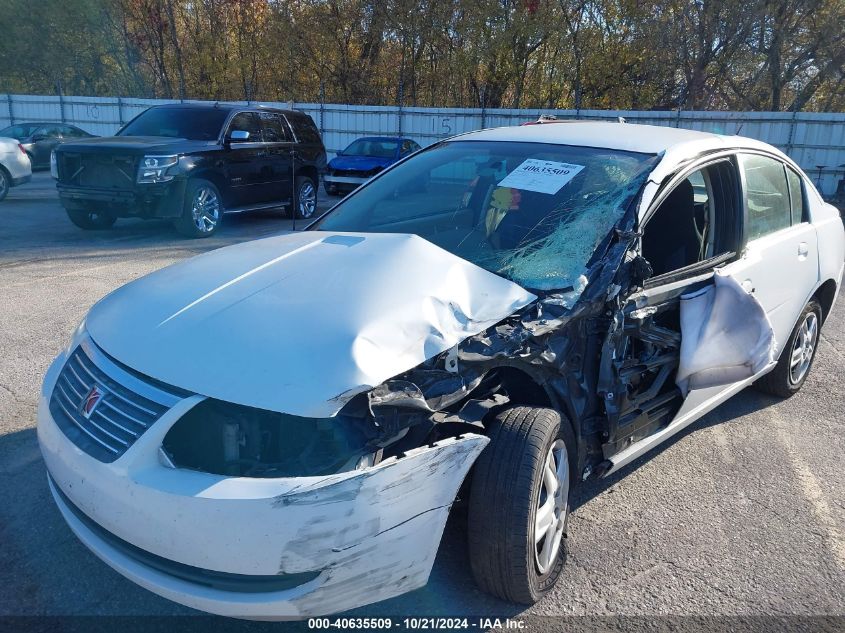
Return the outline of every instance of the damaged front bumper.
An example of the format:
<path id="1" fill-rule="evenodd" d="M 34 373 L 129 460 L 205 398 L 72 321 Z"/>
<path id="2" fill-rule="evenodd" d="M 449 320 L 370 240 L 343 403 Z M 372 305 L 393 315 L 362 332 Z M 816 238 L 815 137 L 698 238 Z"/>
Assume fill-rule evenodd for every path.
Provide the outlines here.
<path id="1" fill-rule="evenodd" d="M 166 431 L 203 397 L 189 396 L 168 411 L 121 456 L 111 464 L 98 461 L 71 443 L 53 420 L 47 403 L 64 360 L 63 354 L 48 371 L 38 406 L 38 436 L 56 503 L 73 532 L 102 560 L 134 582 L 166 598 L 197 609 L 226 616 L 260 619 L 300 618 L 334 613 L 399 595 L 426 584 L 452 502 L 471 465 L 489 440 L 482 435 L 469 434 L 417 448 L 368 468 L 319 477 L 264 479 L 220 476 L 169 467 L 159 462 L 159 448 Z"/>

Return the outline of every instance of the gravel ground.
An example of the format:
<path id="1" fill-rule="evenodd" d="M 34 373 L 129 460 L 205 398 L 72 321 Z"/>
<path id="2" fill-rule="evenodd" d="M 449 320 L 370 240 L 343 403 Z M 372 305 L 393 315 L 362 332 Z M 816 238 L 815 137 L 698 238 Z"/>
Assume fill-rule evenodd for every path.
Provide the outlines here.
<path id="1" fill-rule="evenodd" d="M 747 389 L 663 446 L 612 477 L 581 489 L 570 525 L 568 568 L 552 594 L 531 609 L 502 603 L 479 592 L 473 585 L 466 556 L 461 512 L 450 520 L 429 585 L 410 594 L 355 611 L 357 615 L 527 615 L 836 615 L 845 616 L 845 435 L 842 430 L 845 395 L 841 381 L 845 364 L 845 303 L 839 303 L 824 328 L 813 372 L 800 394 L 783 402 Z M 197 241 L 182 240 L 165 222 L 119 221 L 112 232 L 86 233 L 71 225 L 58 204 L 49 174 L 37 173 L 31 183 L 13 190 L 0 207 L 0 571 L 0 615 L 164 615 L 196 613 L 143 590 L 118 575 L 88 552 L 67 529 L 49 495 L 34 429 L 36 399 L 43 374 L 90 306 L 111 290 L 131 280 L 196 253 L 289 229 L 291 222 L 274 213 L 232 216 L 216 238 Z M 206 622 L 232 629 L 241 624 L 215 619 Z"/>

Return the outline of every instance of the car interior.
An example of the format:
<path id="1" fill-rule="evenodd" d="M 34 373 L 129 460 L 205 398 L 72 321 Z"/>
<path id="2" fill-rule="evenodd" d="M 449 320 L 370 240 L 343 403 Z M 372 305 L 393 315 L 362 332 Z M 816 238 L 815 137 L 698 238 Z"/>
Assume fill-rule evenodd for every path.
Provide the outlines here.
<path id="1" fill-rule="evenodd" d="M 643 229 L 642 254 L 652 267 L 654 277 L 662 276 L 735 251 L 737 245 L 739 212 L 738 193 L 734 169 L 729 161 L 720 161 L 695 171 L 675 186 L 646 222 Z"/>

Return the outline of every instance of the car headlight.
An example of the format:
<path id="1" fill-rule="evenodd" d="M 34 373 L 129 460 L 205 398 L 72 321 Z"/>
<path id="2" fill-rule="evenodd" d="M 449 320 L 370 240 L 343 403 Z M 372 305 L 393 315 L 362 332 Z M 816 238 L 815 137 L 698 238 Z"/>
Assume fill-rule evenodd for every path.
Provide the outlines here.
<path id="1" fill-rule="evenodd" d="M 145 156 L 142 158 L 138 173 L 137 183 L 150 183 L 165 182 L 173 179 L 173 174 L 167 174 L 167 170 L 178 163 L 178 156 L 174 155 L 169 155 L 165 156 Z"/>
<path id="2" fill-rule="evenodd" d="M 56 153 L 54 149 L 50 155 L 50 171 L 51 175 L 54 179 L 58 179 L 58 173 Z"/>
<path id="3" fill-rule="evenodd" d="M 365 420 L 341 413 L 332 418 L 305 418 L 209 399 L 199 403 L 176 422 L 166 435 L 161 445 L 169 463 L 178 468 L 186 468 L 219 475 L 264 478 L 325 475 L 355 469 L 373 462 L 367 459 L 377 450 L 369 446 Z"/>

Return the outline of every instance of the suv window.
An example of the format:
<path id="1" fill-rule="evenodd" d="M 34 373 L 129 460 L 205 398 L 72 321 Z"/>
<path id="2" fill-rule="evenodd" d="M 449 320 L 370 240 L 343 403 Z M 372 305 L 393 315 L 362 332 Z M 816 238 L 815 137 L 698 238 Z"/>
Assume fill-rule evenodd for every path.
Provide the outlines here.
<path id="1" fill-rule="evenodd" d="M 787 168 L 786 172 L 789 188 L 792 212 L 791 217 L 793 225 L 804 221 L 804 197 L 802 181 L 801 177 L 791 168 Z"/>
<path id="2" fill-rule="evenodd" d="M 279 114 L 270 112 L 262 112 L 259 114 L 261 122 L 263 137 L 264 142 L 287 142 L 293 140 L 289 131 L 286 123 Z"/>
<path id="3" fill-rule="evenodd" d="M 728 161 L 721 161 L 695 171 L 673 189 L 649 218 L 643 230 L 642 253 L 652 266 L 654 276 L 661 275 L 735 251 L 737 232 L 736 183 L 734 166 Z"/>
<path id="4" fill-rule="evenodd" d="M 791 210 L 789 189 L 786 178 L 785 167 L 780 161 L 765 156 L 755 155 L 743 155 L 742 166 L 745 176 L 748 213 L 746 232 L 749 241 L 791 226 Z"/>
<path id="5" fill-rule="evenodd" d="M 120 136 L 159 136 L 206 141 L 217 140 L 228 113 L 226 109 L 219 108 L 193 107 L 154 107 L 148 109 L 131 121 L 116 134 Z"/>
<path id="6" fill-rule="evenodd" d="M 286 117 L 294 131 L 299 142 L 311 144 L 321 144 L 322 142 L 318 131 L 312 119 L 308 115 L 294 116 Z"/>
<path id="7" fill-rule="evenodd" d="M 231 121 L 228 128 L 227 137 L 230 137 L 233 131 L 244 131 L 249 132 L 249 137 L 246 142 L 261 142 L 262 138 L 261 124 L 259 118 L 258 113 L 254 112 L 242 112 L 235 115 Z"/>

